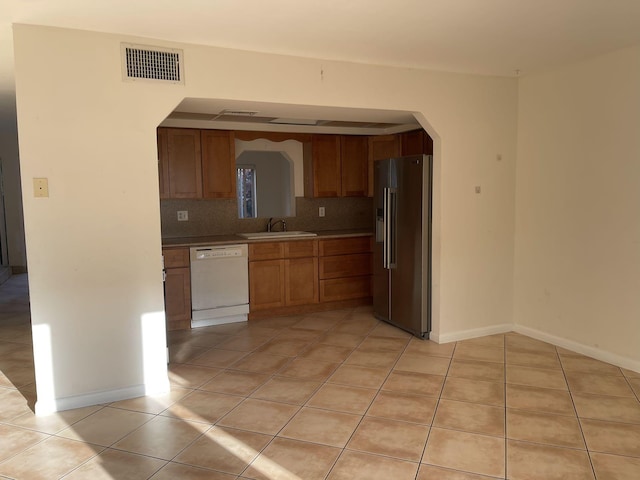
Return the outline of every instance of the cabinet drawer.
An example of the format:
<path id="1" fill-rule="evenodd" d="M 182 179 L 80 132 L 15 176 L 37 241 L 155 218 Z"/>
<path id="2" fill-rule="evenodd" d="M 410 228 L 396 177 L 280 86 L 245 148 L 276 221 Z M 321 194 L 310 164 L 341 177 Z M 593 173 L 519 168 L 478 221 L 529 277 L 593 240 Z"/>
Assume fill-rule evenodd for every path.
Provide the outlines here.
<path id="1" fill-rule="evenodd" d="M 371 275 L 366 276 L 341 278 L 320 280 L 320 302 L 336 301 L 369 297 L 371 296 Z"/>
<path id="2" fill-rule="evenodd" d="M 190 262 L 189 255 L 189 248 L 167 248 L 162 250 L 163 255 L 164 259 L 164 267 L 167 269 L 172 268 L 189 267 Z"/>
<path id="3" fill-rule="evenodd" d="M 249 261 L 260 260 L 279 259 L 284 257 L 284 243 L 280 242 L 266 242 L 264 243 L 250 243 L 248 246 Z"/>
<path id="4" fill-rule="evenodd" d="M 324 256 L 341 255 L 357 253 L 363 253 L 372 251 L 371 242 L 372 236 L 363 236 L 361 237 L 352 237 L 320 240 L 319 245 L 319 255 Z"/>
<path id="5" fill-rule="evenodd" d="M 371 265 L 372 261 L 370 252 L 361 254 L 356 254 L 325 257 L 320 257 L 319 271 L 320 279 L 325 279 L 368 275 L 372 273 Z"/>
<path id="6" fill-rule="evenodd" d="M 318 245 L 317 240 L 306 240 L 302 241 L 298 241 L 286 242 L 284 245 L 284 254 L 285 258 L 292 258 L 313 257 L 317 256 L 318 252 Z"/>

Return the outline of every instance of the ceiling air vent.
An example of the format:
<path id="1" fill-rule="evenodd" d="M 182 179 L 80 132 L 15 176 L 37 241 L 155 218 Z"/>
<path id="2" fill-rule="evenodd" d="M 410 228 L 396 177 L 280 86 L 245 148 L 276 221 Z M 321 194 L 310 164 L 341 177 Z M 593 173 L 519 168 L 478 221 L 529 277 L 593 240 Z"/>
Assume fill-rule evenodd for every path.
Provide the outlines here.
<path id="1" fill-rule="evenodd" d="M 122 43 L 121 47 L 123 75 L 124 80 L 129 81 L 146 80 L 163 81 L 184 84 L 183 55 L 182 50 Z"/>

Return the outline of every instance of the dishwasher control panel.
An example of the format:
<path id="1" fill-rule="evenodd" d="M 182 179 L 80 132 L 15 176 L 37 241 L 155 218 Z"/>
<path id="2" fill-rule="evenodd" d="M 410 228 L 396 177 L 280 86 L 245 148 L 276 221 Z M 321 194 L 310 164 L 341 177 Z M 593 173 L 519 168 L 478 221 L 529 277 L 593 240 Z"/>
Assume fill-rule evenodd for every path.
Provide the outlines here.
<path id="1" fill-rule="evenodd" d="M 239 257 L 248 255 L 247 254 L 245 245 L 239 246 L 210 247 L 196 248 L 192 248 L 192 260 L 202 260 L 218 258 Z"/>

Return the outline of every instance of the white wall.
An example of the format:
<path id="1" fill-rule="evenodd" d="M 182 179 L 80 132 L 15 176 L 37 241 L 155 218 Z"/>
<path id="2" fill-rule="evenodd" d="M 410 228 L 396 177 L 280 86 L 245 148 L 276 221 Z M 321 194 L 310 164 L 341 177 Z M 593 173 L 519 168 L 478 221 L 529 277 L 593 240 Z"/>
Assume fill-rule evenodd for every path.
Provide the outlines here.
<path id="1" fill-rule="evenodd" d="M 640 47 L 635 47 L 558 69 L 552 72 L 520 79 L 519 97 L 514 321 L 519 325 L 560 342 L 577 342 L 588 353 L 640 370 Z"/>
<path id="2" fill-rule="evenodd" d="M 449 340 L 462 332 L 511 323 L 512 303 L 517 80 L 361 65 L 245 52 L 184 44 L 186 81 L 184 86 L 121 82 L 120 41 L 175 46 L 166 42 L 60 29 L 19 25 L 14 28 L 17 91 L 23 188 L 29 185 L 32 177 L 49 177 L 51 197 L 45 200 L 24 196 L 26 238 L 34 326 L 47 325 L 51 328 L 53 387 L 38 387 L 39 402 L 48 397 L 50 404 L 66 398 L 68 405 L 116 392 L 125 396 L 145 384 L 141 354 L 141 315 L 163 310 L 160 268 L 160 220 L 156 166 L 155 126 L 185 97 L 234 99 L 298 104 L 415 111 L 429 121 L 428 130 L 435 141 L 435 176 L 438 181 L 434 215 L 439 248 L 436 259 L 434 337 Z M 36 359 L 36 374 L 45 375 L 44 363 Z M 482 194 L 474 194 L 474 186 L 481 185 Z"/>

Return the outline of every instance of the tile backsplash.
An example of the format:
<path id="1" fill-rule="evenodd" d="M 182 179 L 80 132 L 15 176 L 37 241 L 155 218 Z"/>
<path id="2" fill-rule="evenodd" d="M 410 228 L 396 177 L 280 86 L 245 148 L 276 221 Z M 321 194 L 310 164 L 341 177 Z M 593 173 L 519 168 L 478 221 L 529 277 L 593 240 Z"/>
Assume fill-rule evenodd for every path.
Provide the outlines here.
<path id="1" fill-rule="evenodd" d="M 236 199 L 192 200 L 172 200 L 161 200 L 161 225 L 163 238 L 190 237 L 231 234 L 262 231 L 266 231 L 267 218 L 249 219 L 238 219 Z M 317 231 L 359 229 L 373 229 L 373 198 L 352 197 L 318 199 L 314 198 L 296 197 L 296 217 L 285 217 L 288 230 Z M 177 211 L 188 211 L 188 221 L 177 222 Z M 326 217 L 318 217 L 318 207 L 325 207 Z"/>

